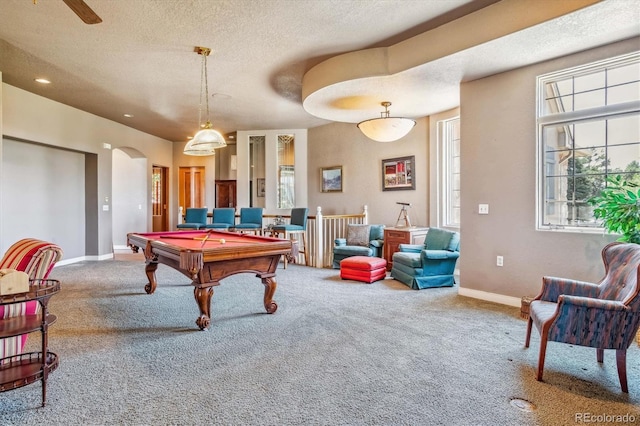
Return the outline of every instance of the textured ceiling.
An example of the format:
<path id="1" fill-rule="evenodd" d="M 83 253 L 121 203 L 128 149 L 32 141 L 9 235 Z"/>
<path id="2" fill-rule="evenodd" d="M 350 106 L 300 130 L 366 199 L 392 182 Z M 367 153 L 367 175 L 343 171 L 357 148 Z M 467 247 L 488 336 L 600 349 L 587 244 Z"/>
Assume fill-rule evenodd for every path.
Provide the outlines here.
<path id="1" fill-rule="evenodd" d="M 639 35 L 639 8 L 634 0 L 610 0 L 587 6 L 595 0 L 562 0 L 581 9 L 557 19 L 548 18 L 532 25 L 511 25 L 524 17 L 505 13 L 512 5 L 525 4 L 540 11 L 558 0 L 400 0 L 85 0 L 104 22 L 87 26 L 60 0 L 1 0 L 0 5 L 0 70 L 6 83 L 172 141 L 185 141 L 197 128 L 200 85 L 200 56 L 193 52 L 194 46 L 210 47 L 209 74 L 210 109 L 214 127 L 224 133 L 246 130 L 289 128 L 308 128 L 334 121 L 355 122 L 380 115 L 379 101 L 393 101 L 392 114 L 419 117 L 458 105 L 459 82 Z M 386 75 L 366 76 L 367 60 L 359 60 L 353 76 L 346 75 L 338 55 L 381 47 L 389 61 Z M 310 69 L 326 69 L 331 61 L 336 61 L 334 80 L 315 85 L 303 99 L 303 80 Z M 482 39 L 483 22 L 491 22 L 484 27 L 507 27 L 511 30 Z M 415 51 L 419 63 L 398 66 L 392 61 Z M 44 86 L 33 83 L 36 77 L 47 77 L 53 84 Z M 437 54 L 424 53 L 432 48 Z"/>

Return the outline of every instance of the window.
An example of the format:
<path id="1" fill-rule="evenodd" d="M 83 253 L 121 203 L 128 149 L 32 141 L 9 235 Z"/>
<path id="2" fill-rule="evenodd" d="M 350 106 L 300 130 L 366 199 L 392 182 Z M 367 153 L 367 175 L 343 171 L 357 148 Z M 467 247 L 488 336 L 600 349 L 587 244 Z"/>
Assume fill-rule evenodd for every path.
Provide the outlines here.
<path id="1" fill-rule="evenodd" d="M 460 228 L 460 201 L 461 197 L 460 184 L 460 118 L 456 117 L 451 119 L 438 121 L 439 132 L 438 133 L 441 141 L 443 165 L 442 169 L 443 173 L 443 226 L 456 228 Z"/>
<path id="2" fill-rule="evenodd" d="M 588 200 L 599 194 L 606 184 L 606 179 L 610 176 L 620 175 L 627 180 L 640 183 L 640 51 L 635 53 L 579 67 L 539 76 L 537 82 L 538 195 L 537 204 L 538 229 L 563 229 L 575 231 L 593 229 L 601 230 L 601 225 L 595 218 Z"/>
<path id="3" fill-rule="evenodd" d="M 280 209 L 290 209 L 295 207 L 295 188 L 294 171 L 295 157 L 294 153 L 295 137 L 292 135 L 278 135 L 277 146 L 278 185 L 277 188 L 277 207 Z"/>

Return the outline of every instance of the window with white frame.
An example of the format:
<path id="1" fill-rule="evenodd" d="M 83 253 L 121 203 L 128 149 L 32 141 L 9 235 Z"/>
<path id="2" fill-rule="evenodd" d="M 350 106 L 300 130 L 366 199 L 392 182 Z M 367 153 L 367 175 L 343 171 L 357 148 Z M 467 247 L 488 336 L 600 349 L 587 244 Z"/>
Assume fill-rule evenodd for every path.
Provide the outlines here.
<path id="1" fill-rule="evenodd" d="M 630 54 L 574 68 L 539 76 L 537 80 L 537 104 L 538 182 L 537 215 L 538 229 L 562 229 L 574 231 L 594 229 L 601 230 L 601 224 L 593 217 L 593 207 L 587 202 L 604 188 L 608 177 L 619 175 L 628 181 L 640 184 L 640 51 Z"/>
<path id="2" fill-rule="evenodd" d="M 455 118 L 438 121 L 440 144 L 442 148 L 442 181 L 443 185 L 442 210 L 442 225 L 446 227 L 460 228 L 460 201 L 461 197 L 460 184 L 460 117 Z"/>

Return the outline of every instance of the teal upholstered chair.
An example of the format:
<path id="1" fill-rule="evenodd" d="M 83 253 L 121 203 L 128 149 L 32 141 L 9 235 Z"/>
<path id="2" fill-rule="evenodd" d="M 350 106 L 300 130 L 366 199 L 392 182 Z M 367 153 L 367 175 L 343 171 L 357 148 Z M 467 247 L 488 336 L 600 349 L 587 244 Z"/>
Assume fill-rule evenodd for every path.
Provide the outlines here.
<path id="1" fill-rule="evenodd" d="M 208 208 L 186 208 L 185 219 L 183 223 L 177 225 L 177 229 L 202 229 L 207 225 L 207 220 Z"/>
<path id="2" fill-rule="evenodd" d="M 305 265 L 308 265 L 308 254 L 306 246 L 306 233 L 308 213 L 308 208 L 293 208 L 291 211 L 290 220 L 289 224 L 275 225 L 271 228 L 272 235 L 277 236 L 282 233 L 285 239 L 293 235 L 300 234 L 302 241 L 302 247 L 299 248 L 304 252 L 305 261 Z M 285 268 L 287 261 L 285 255 Z"/>
<path id="3" fill-rule="evenodd" d="M 340 269 L 340 260 L 353 256 L 382 257 L 382 251 L 384 240 L 384 231 L 385 225 L 381 225 L 349 224 L 347 230 L 347 238 L 338 238 L 334 240 L 335 244 L 333 250 L 333 261 L 332 265 L 334 269 Z"/>
<path id="4" fill-rule="evenodd" d="M 602 364 L 605 349 L 614 349 L 616 353 L 617 370 L 622 392 L 628 393 L 626 366 L 626 356 L 627 350 L 634 340 L 640 324 L 640 244 L 613 242 L 604 247 L 602 251 L 602 257 L 605 269 L 605 276 L 598 284 L 554 277 L 543 277 L 541 293 L 531 302 L 525 342 L 528 348 L 533 324 L 540 333 L 540 344 L 538 366 L 536 377 L 538 381 L 542 380 L 547 342 L 552 341 L 579 346 L 595 348 L 597 361 Z"/>
<path id="5" fill-rule="evenodd" d="M 399 251 L 393 254 L 393 263 L 390 276 L 416 290 L 435 287 L 453 286 L 455 282 L 454 277 L 455 266 L 459 256 L 460 236 L 458 232 L 435 228 L 429 228 L 423 245 L 399 244 Z"/>
<path id="6" fill-rule="evenodd" d="M 250 207 L 248 208 L 240 208 L 240 214 L 239 223 L 233 226 L 233 230 L 237 232 L 253 232 L 257 234 L 261 234 L 262 232 L 263 208 L 259 207 Z"/>
<path id="7" fill-rule="evenodd" d="M 205 229 L 216 229 L 227 230 L 235 225 L 235 208 L 214 208 L 212 211 L 212 222 L 205 225 Z"/>

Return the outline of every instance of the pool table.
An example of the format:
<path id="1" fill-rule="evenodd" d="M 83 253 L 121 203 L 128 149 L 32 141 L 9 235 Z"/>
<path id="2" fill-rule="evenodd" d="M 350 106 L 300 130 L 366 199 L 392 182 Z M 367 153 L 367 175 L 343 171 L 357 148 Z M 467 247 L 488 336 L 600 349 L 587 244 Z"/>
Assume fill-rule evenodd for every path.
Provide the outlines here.
<path id="1" fill-rule="evenodd" d="M 221 279 L 239 273 L 255 273 L 265 286 L 264 305 L 268 314 L 274 313 L 277 309 L 277 305 L 273 298 L 277 284 L 275 278 L 277 266 L 282 255 L 291 256 L 293 243 L 289 240 L 220 231 L 171 231 L 173 232 L 127 233 L 127 244 L 136 254 L 141 247 L 145 256 L 146 265 L 145 270 L 149 282 L 145 286 L 145 291 L 149 294 L 153 294 L 157 286 L 155 273 L 159 263 L 172 267 L 192 279 L 195 299 L 200 311 L 200 315 L 195 321 L 201 330 L 207 330 L 210 325 L 211 300 L 213 295 L 213 287 L 219 285 Z"/>

